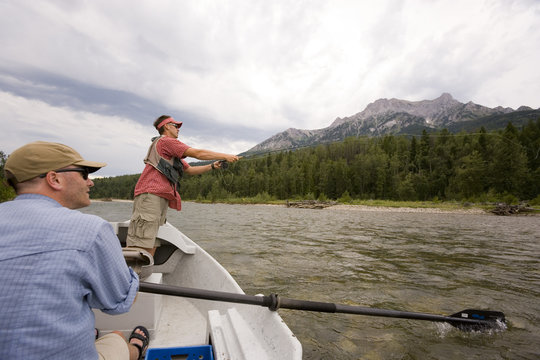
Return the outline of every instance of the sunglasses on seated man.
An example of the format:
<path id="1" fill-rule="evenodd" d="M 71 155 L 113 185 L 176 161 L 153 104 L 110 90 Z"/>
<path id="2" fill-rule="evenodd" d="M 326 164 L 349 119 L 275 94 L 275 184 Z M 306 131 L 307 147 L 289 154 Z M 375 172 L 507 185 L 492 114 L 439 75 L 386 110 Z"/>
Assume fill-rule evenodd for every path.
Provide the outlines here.
<path id="1" fill-rule="evenodd" d="M 89 172 L 87 168 L 72 168 L 68 169 L 64 169 L 58 170 L 53 171 L 57 173 L 66 172 L 80 172 L 84 180 L 88 180 L 88 178 Z M 42 178 L 46 177 L 47 173 L 39 175 L 40 178 Z"/>

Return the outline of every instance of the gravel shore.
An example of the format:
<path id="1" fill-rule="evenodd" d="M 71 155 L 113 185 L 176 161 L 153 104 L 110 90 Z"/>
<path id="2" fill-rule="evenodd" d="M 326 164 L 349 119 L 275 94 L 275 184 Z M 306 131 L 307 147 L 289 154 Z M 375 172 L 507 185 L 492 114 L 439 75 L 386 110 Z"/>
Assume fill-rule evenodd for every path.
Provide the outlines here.
<path id="1" fill-rule="evenodd" d="M 327 210 L 347 210 L 358 211 L 381 212 L 390 212 L 413 213 L 437 213 L 468 214 L 482 214 L 491 215 L 490 213 L 485 211 L 481 209 L 474 208 L 468 209 L 450 209 L 428 208 L 393 207 L 371 206 L 359 205 L 336 205 L 325 208 Z"/>
<path id="2" fill-rule="evenodd" d="M 331 205 L 319 210 L 340 210 L 374 212 L 389 212 L 412 213 L 439 213 L 466 214 L 489 215 L 493 215 L 489 212 L 478 208 L 463 209 L 465 208 L 457 209 L 424 208 L 398 207 L 372 206 L 362 205 Z M 133 202 L 133 200 L 111 199 L 113 200 L 92 199 L 91 202 Z M 286 206 L 279 204 L 255 204 L 261 206 Z M 251 205 L 250 203 L 245 205 Z"/>

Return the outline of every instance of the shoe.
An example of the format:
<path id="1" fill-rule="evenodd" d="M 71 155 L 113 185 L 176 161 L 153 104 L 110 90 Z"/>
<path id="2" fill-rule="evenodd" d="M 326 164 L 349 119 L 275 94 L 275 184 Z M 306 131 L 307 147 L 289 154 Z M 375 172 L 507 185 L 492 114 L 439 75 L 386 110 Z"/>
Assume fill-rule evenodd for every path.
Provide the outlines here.
<path id="1" fill-rule="evenodd" d="M 150 338 L 148 330 L 143 326 L 137 326 L 132 332 L 129 338 L 129 343 L 134 346 L 138 348 L 139 352 L 139 355 L 138 360 L 142 360 L 145 353 L 148 347 Z M 133 339 L 137 339 L 141 341 L 142 342 L 142 346 L 136 343 L 132 343 L 131 340 Z M 136 330 L 140 330 L 145 334 L 143 335 L 136 333 Z"/>

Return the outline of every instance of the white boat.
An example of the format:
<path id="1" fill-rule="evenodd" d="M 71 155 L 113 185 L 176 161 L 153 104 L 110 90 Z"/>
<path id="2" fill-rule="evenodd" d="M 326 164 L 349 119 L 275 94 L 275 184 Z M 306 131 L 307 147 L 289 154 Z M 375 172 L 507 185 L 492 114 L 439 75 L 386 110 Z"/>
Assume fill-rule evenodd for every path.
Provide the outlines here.
<path id="1" fill-rule="evenodd" d="M 96 318 L 96 326 L 102 334 L 115 330 L 122 330 L 127 337 L 135 326 L 142 325 L 148 328 L 151 338 L 149 348 L 170 348 L 212 345 L 214 359 L 254 359 L 258 360 L 271 359 L 302 359 L 301 344 L 276 311 L 259 306 L 159 295 L 140 292 L 137 299 L 129 313 L 115 316 L 107 315 L 99 311 L 94 311 Z M 203 249 L 173 226 L 167 223 L 160 227 L 158 234 L 158 246 L 154 259 L 153 274 L 145 280 L 147 282 L 193 288 L 245 294 L 226 269 Z M 125 242 L 129 222 L 110 222 L 121 242 Z"/>

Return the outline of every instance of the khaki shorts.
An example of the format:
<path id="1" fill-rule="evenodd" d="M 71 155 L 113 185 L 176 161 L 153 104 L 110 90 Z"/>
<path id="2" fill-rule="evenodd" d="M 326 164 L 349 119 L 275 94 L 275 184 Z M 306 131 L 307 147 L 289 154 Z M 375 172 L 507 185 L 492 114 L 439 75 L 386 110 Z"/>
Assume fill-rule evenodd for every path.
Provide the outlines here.
<path id="1" fill-rule="evenodd" d="M 135 197 L 133 205 L 133 211 L 128 230 L 128 235 L 126 241 L 126 245 L 132 247 L 153 248 L 159 227 L 165 223 L 168 206 L 168 200 L 149 193 L 144 193 Z"/>
<path id="2" fill-rule="evenodd" d="M 119 335 L 114 333 L 110 333 L 97 339 L 95 343 L 97 352 L 98 352 L 99 360 L 129 360 L 129 350 L 127 342 Z"/>

